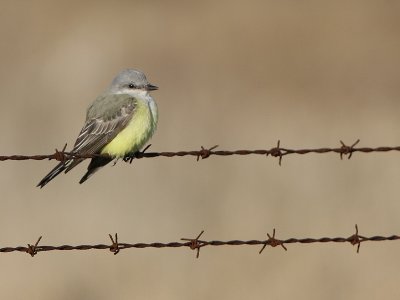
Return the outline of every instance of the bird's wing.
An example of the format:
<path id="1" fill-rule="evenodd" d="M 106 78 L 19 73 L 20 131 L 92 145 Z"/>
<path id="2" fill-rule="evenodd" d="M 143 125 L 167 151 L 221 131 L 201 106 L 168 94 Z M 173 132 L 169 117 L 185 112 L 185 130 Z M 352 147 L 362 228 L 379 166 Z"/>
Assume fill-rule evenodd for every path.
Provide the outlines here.
<path id="1" fill-rule="evenodd" d="M 76 141 L 72 152 L 83 154 L 93 154 L 98 152 L 114 138 L 117 134 L 123 130 L 132 118 L 136 107 L 136 102 L 131 102 L 122 106 L 116 111 L 114 115 L 107 117 L 99 117 L 88 120 L 82 129 Z"/>
<path id="2" fill-rule="evenodd" d="M 93 154 L 97 153 L 120 132 L 125 128 L 133 116 L 137 105 L 137 100 L 129 95 L 112 95 L 106 94 L 98 97 L 88 109 L 86 121 L 76 141 L 72 152 L 79 154 Z M 37 186 L 43 187 L 63 171 L 66 173 L 85 159 L 77 158 L 75 159 L 70 159 L 61 162 L 42 179 Z M 85 180 L 91 174 L 86 174 Z M 103 165 L 106 160 L 103 159 Z M 113 158 L 107 158 L 111 161 Z"/>
<path id="3" fill-rule="evenodd" d="M 124 129 L 132 118 L 137 104 L 136 100 L 132 99 L 134 101 L 130 101 L 124 104 L 120 107 L 112 114 L 105 117 L 103 116 L 99 116 L 87 120 L 78 137 L 73 148 L 72 152 L 78 154 L 96 154 L 106 145 L 119 133 Z M 65 173 L 69 172 L 69 171 L 85 159 L 78 158 L 73 160 L 73 162 L 65 169 Z"/>

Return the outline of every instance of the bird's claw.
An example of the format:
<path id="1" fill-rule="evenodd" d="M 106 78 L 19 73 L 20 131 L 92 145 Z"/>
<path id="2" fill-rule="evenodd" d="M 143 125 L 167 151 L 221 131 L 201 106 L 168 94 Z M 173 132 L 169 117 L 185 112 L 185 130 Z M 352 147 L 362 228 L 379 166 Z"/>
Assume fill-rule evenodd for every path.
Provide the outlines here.
<path id="1" fill-rule="evenodd" d="M 124 163 L 125 162 L 127 162 L 132 163 L 133 159 L 137 157 L 137 153 L 136 155 L 137 152 L 133 152 L 128 154 L 123 158 Z"/>
<path id="2" fill-rule="evenodd" d="M 133 160 L 133 159 L 138 158 L 142 158 L 145 151 L 152 145 L 150 144 L 147 146 L 141 151 L 132 152 L 127 154 L 123 159 L 124 162 L 129 162 L 131 164 Z"/>

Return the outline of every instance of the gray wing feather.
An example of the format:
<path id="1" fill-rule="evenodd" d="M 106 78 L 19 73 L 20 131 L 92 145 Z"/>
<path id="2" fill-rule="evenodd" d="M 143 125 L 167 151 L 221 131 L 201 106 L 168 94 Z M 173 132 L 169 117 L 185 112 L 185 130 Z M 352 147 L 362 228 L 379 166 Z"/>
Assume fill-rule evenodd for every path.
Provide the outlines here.
<path id="1" fill-rule="evenodd" d="M 76 141 L 72 152 L 79 154 L 96 154 L 116 136 L 120 132 L 124 129 L 132 118 L 136 106 L 136 102 L 131 102 L 121 107 L 121 108 L 116 114 L 105 119 L 101 117 L 91 119 L 86 122 L 79 135 Z M 66 173 L 82 161 L 84 159 L 76 159 L 66 168 L 65 173 Z"/>
<path id="2" fill-rule="evenodd" d="M 124 129 L 132 118 L 137 104 L 136 99 L 128 95 L 113 95 L 105 94 L 98 97 L 92 105 L 88 108 L 86 122 L 81 131 L 76 141 L 72 152 L 79 154 L 92 154 L 99 153 L 102 148 L 108 143 L 120 132 Z M 82 159 L 70 159 L 60 163 L 52 170 L 39 182 L 38 186 L 43 187 L 63 171 L 67 172 L 84 160 Z M 103 161 L 98 158 L 93 161 L 97 163 L 101 161 L 100 166 L 108 163 L 111 159 L 102 157 Z M 81 182 L 87 179 L 93 170 L 85 175 Z"/>
<path id="3" fill-rule="evenodd" d="M 79 135 L 76 141 L 72 152 L 88 154 L 97 152 L 116 136 L 122 129 L 124 129 L 131 119 L 136 105 L 133 103 L 125 105 L 120 109 L 116 115 L 108 119 L 98 118 L 92 119 L 87 121 L 84 126 Z"/>

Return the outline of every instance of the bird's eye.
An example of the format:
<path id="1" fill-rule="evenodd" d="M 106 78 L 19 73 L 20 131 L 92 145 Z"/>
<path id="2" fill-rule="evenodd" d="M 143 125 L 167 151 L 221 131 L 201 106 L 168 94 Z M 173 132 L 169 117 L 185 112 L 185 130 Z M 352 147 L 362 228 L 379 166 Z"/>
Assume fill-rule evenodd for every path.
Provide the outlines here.
<path id="1" fill-rule="evenodd" d="M 133 89 L 135 86 L 135 85 L 131 83 L 130 85 L 129 83 L 129 88 Z"/>

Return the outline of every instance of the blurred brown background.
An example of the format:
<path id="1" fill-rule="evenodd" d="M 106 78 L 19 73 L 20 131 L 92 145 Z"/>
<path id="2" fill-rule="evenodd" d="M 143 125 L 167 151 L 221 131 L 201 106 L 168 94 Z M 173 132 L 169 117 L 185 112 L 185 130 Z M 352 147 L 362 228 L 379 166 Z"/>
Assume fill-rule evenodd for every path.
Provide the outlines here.
<path id="1" fill-rule="evenodd" d="M 264 1 L 199 1 L 195 2 L 139 1 L 2 1 L 0 12 L 0 102 L 1 154 L 48 154 L 68 143 L 72 145 L 84 121 L 85 109 L 121 69 L 131 67 L 141 68 L 160 90 L 154 93 L 160 112 L 159 128 L 152 140 L 152 151 L 194 150 L 204 146 L 220 145 L 220 149 L 271 148 L 279 138 L 284 146 L 295 148 L 306 147 L 339 146 L 340 139 L 350 144 L 359 138 L 362 146 L 400 145 L 400 2 L 394 1 Z M 116 167 L 107 166 L 82 186 L 77 183 L 88 164 L 83 164 L 67 175 L 59 177 L 41 190 L 34 186 L 55 165 L 54 161 L 2 162 L 0 166 L 0 247 L 32 244 L 42 234 L 42 245 L 56 244 L 109 243 L 107 234 L 118 232 L 121 242 L 177 241 L 182 237 L 195 236 L 204 228 L 204 239 L 263 239 L 275 226 L 279 238 L 299 237 L 350 236 L 357 222 L 363 235 L 399 233 L 400 157 L 398 153 L 384 154 L 356 154 L 348 162 L 333 154 L 286 157 L 280 168 L 276 159 L 259 157 L 213 157 L 197 163 L 194 158 L 168 159 L 142 159 L 129 166 L 119 162 Z M 288 245 L 288 252 L 278 248 L 268 248 L 258 256 L 259 247 L 224 247 L 203 249 L 199 260 L 189 249 L 126 250 L 115 256 L 106 251 L 40 253 L 35 258 L 19 253 L 0 255 L 0 295 L 2 299 L 213 299 L 342 299 L 399 299 L 399 243 L 395 242 L 363 243 L 359 255 L 350 244 Z"/>

